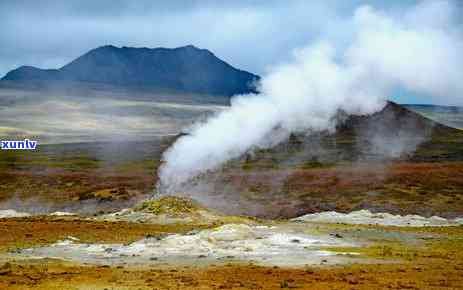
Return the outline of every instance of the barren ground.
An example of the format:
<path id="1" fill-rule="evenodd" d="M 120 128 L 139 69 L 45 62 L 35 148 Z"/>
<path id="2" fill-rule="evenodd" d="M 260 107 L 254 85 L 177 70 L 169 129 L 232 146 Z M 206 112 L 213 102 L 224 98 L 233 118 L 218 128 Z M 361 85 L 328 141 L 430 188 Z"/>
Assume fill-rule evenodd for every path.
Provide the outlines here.
<path id="1" fill-rule="evenodd" d="M 0 209 L 14 209 L 31 213 L 47 213 L 59 210 L 81 213 L 80 217 L 60 217 L 40 216 L 0 219 L 0 289 L 275 289 L 288 288 L 311 289 L 463 289 L 463 227 L 393 227 L 338 224 L 307 223 L 307 234 L 332 236 L 359 242 L 362 246 L 347 248 L 326 247 L 319 249 L 339 253 L 355 253 L 361 260 L 353 259 L 350 263 L 330 264 L 331 258 L 321 264 L 295 267 L 275 267 L 228 259 L 206 264 L 201 256 L 188 265 L 161 263 L 145 265 L 98 265 L 84 262 L 63 260 L 59 257 L 38 257 L 25 259 L 17 254 L 25 249 L 52 246 L 59 240 L 75 237 L 82 243 L 127 245 L 147 237 L 162 238 L 169 234 L 194 232 L 228 223 L 242 223 L 246 218 L 227 217 L 212 223 L 155 224 L 144 222 L 106 221 L 87 218 L 134 206 L 152 194 L 156 180 L 155 173 L 160 164 L 160 153 L 172 140 L 105 146 L 99 143 L 86 144 L 43 145 L 34 153 L 2 152 L 0 160 Z M 332 210 L 346 212 L 363 209 L 396 214 L 418 214 L 428 217 L 434 215 L 450 218 L 463 217 L 463 133 L 454 131 L 451 135 L 434 136 L 419 148 L 414 155 L 396 160 L 368 162 L 351 159 L 355 154 L 352 136 L 337 136 L 336 151 L 329 151 L 328 156 L 344 156 L 342 160 L 319 160 L 307 158 L 296 164 L 287 161 L 299 153 L 297 147 L 279 148 L 274 152 L 259 152 L 255 156 L 232 161 L 215 181 L 221 189 L 226 181 L 228 193 L 240 193 L 234 204 L 230 202 L 209 205 L 228 214 L 248 214 L 273 220 L 251 220 L 266 225 L 290 223 L 286 219 L 309 213 Z"/>
<path id="2" fill-rule="evenodd" d="M 85 264 L 49 258 L 35 259 L 13 259 L 5 260 L 5 251 L 13 252 L 18 249 L 49 244 L 68 235 L 77 237 L 87 242 L 115 242 L 128 243 L 141 238 L 148 234 L 156 235 L 168 232 L 184 232 L 192 228 L 188 226 L 165 226 L 155 225 L 81 221 L 67 218 L 40 218 L 22 218 L 0 221 L 2 252 L 0 271 L 0 289 L 7 289 L 260 289 L 279 289 L 283 288 L 310 289 L 461 289 L 463 282 L 463 227 L 409 228 L 336 225 L 315 225 L 319 232 L 336 233 L 342 236 L 351 235 L 358 238 L 367 237 L 372 240 L 377 239 L 375 243 L 361 248 L 352 249 L 332 248 L 328 250 L 343 252 L 347 250 L 357 252 L 365 258 L 365 263 L 343 264 L 327 266 L 322 264 L 299 267 L 260 266 L 251 262 L 241 263 L 234 261 L 218 261 L 212 264 L 201 264 L 201 258 L 198 258 L 198 264 L 176 266 L 172 264 L 163 264 L 143 266 L 117 265 L 99 265 Z M 367 262 L 373 258 L 375 263 Z"/>

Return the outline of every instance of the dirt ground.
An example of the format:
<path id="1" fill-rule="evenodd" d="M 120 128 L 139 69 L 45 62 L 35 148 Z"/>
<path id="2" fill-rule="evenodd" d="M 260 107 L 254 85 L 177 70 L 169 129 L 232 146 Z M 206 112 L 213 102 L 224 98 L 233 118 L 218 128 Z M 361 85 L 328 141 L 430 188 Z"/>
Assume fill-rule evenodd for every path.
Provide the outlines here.
<path id="1" fill-rule="evenodd" d="M 83 242 L 124 243 L 129 243 L 143 238 L 147 236 L 160 236 L 170 233 L 184 233 L 196 229 L 201 229 L 206 227 L 205 225 L 183 224 L 164 225 L 120 222 L 92 221 L 69 217 L 60 218 L 44 217 L 14 218 L 0 219 L 0 252 L 34 246 L 44 245 L 53 243 L 71 236 L 78 238 Z"/>
<path id="2" fill-rule="evenodd" d="M 241 170 L 229 170 L 214 180 L 217 182 L 227 182 L 229 192 L 239 192 L 243 203 L 238 209 L 228 214 L 250 214 L 265 218 L 282 218 L 295 217 L 303 214 L 331 210 L 346 212 L 362 209 L 369 209 L 375 211 L 385 211 L 396 214 L 419 214 L 425 216 L 437 215 L 445 217 L 455 217 L 463 215 L 463 162 L 433 162 L 425 163 L 399 162 L 401 163 L 374 165 L 342 166 L 314 168 L 288 168 Z M 90 169 L 79 171 L 58 170 L 36 172 L 28 170 L 16 170 L 0 173 L 0 203 L 3 208 L 20 208 L 24 211 L 42 210 L 43 212 L 61 210 L 84 212 L 90 214 L 113 211 L 133 206 L 151 194 L 156 180 L 153 176 L 153 168 L 142 168 L 115 173 L 100 169 L 96 170 Z M 255 204 L 261 206 L 262 210 L 253 213 L 249 208 L 256 208 Z M 230 210 L 228 205 L 218 209 L 224 211 Z"/>
<path id="3" fill-rule="evenodd" d="M 138 266 L 118 265 L 119 266 L 85 264 L 49 258 L 35 259 L 0 259 L 0 289 L 179 289 L 433 289 L 463 289 L 463 227 L 388 227 L 332 224 L 320 225 L 315 226 L 321 232 L 335 232 L 344 236 L 349 235 L 356 237 L 366 236 L 373 241 L 378 240 L 375 244 L 348 251 L 356 251 L 370 258 L 374 258 L 376 262 L 360 262 L 330 266 L 322 264 L 293 268 L 261 266 L 249 262 L 223 261 L 211 264 L 191 264 L 187 266 L 181 266 L 169 264 Z M 85 221 L 74 218 L 38 217 L 28 218 L 4 219 L 0 221 L 0 245 L 3 253 L 12 252 L 18 249 L 52 243 L 67 236 L 77 237 L 87 242 L 112 242 L 129 243 L 149 235 L 162 235 L 168 233 L 185 233 L 193 228 L 198 229 L 198 225 L 172 226 L 115 222 Z M 333 251 L 342 251 L 347 249 L 329 249 Z"/>
<path id="4" fill-rule="evenodd" d="M 203 267 L 189 267 L 138 269 L 133 268 L 101 266 L 79 265 L 52 260 L 41 260 L 16 262 L 5 264 L 0 268 L 0 289 L 7 289 L 187 289 L 280 289 L 284 288 L 301 289 L 463 289 L 463 260 L 458 261 L 442 258 L 434 258 L 396 264 L 368 265 L 354 265 L 334 267 L 309 267 L 301 269 L 293 269 L 274 267 L 263 267 L 250 264 L 244 265 L 234 264 Z"/>

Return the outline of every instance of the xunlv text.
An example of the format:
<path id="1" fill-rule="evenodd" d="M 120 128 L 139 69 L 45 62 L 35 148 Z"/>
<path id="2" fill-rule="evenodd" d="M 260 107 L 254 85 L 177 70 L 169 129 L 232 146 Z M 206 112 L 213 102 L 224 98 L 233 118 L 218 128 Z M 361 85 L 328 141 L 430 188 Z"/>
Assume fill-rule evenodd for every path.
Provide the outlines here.
<path id="1" fill-rule="evenodd" d="M 20 141 L 18 140 L 4 140 L 0 141 L 0 148 L 3 150 L 35 150 L 37 146 L 38 141 L 34 141 L 27 139 L 25 139 Z"/>

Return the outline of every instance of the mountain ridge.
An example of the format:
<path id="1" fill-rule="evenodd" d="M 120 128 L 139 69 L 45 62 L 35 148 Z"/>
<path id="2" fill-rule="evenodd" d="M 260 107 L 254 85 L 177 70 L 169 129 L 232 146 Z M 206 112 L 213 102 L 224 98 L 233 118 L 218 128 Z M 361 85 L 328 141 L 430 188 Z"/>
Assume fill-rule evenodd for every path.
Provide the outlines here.
<path id="1" fill-rule="evenodd" d="M 58 69 L 42 69 L 31 66 L 22 66 L 9 72 L 1 79 L 2 81 L 27 82 L 35 81 L 44 82 L 61 82 L 65 81 L 97 83 L 124 86 L 137 86 L 173 90 L 182 92 L 232 96 L 238 94 L 256 93 L 255 83 L 259 80 L 260 76 L 236 68 L 214 55 L 211 51 L 190 45 L 174 48 L 168 48 L 160 47 L 156 48 L 136 47 L 118 47 L 111 45 L 105 45 L 91 50 Z"/>

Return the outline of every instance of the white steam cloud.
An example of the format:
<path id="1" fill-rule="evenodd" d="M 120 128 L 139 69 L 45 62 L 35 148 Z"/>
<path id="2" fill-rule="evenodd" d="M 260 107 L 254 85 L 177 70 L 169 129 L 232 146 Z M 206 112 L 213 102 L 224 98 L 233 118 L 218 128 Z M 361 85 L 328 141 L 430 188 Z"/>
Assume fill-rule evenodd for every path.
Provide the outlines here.
<path id="1" fill-rule="evenodd" d="M 368 6 L 363 6 L 355 10 L 353 18 L 348 21 L 352 27 L 353 34 L 348 45 L 337 45 L 336 41 L 324 39 L 314 45 L 297 50 L 291 63 L 279 65 L 263 78 L 260 85 L 260 94 L 233 97 L 230 108 L 212 117 L 205 123 L 194 126 L 189 134 L 178 139 L 164 155 L 164 165 L 160 168 L 158 189 L 165 193 L 173 194 L 193 178 L 205 172 L 219 168 L 226 162 L 256 148 L 270 147 L 286 139 L 290 133 L 308 130 L 333 130 L 336 124 L 334 118 L 339 110 L 352 114 L 368 114 L 380 110 L 395 88 L 401 87 L 413 92 L 446 98 L 455 97 L 463 91 L 463 64 L 460 55 L 463 47 L 461 35 L 452 29 L 453 21 L 452 3 L 444 1 L 429 1 L 419 5 L 401 15 L 389 16 Z"/>

